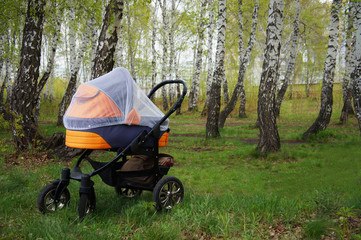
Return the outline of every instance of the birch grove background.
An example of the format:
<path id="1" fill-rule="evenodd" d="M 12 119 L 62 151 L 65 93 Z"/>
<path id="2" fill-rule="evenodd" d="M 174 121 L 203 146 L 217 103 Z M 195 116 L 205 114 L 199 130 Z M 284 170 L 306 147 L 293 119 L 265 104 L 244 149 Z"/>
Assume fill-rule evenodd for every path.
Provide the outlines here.
<path id="1" fill-rule="evenodd" d="M 271 131 L 265 139 L 276 139 L 273 147 L 260 147 L 261 151 L 275 151 L 279 149 L 276 117 L 280 115 L 282 100 L 286 97 L 292 98 L 293 84 L 302 85 L 308 98 L 310 86 L 318 83 L 322 84 L 321 105 L 320 114 L 315 123 L 304 135 L 308 136 L 326 129 L 332 112 L 333 83 L 342 83 L 344 108 L 340 117 L 343 123 L 347 123 L 347 115 L 360 108 L 357 102 L 351 99 L 359 99 L 359 86 L 354 79 L 360 74 L 355 70 L 358 63 L 357 51 L 359 3 L 354 1 L 282 0 L 278 1 L 224 0 L 171 1 L 161 0 L 133 1 L 113 0 L 104 1 L 96 0 L 66 1 L 62 0 L 3 0 L 0 5 L 0 54 L 1 110 L 7 120 L 11 122 L 14 136 L 22 136 L 16 141 L 18 146 L 25 146 L 27 141 L 23 138 L 35 138 L 39 111 L 42 101 L 60 101 L 57 125 L 61 126 L 64 112 L 78 84 L 100 76 L 118 66 L 127 67 L 135 82 L 148 92 L 155 84 L 168 79 L 183 79 L 190 88 L 187 110 L 193 112 L 202 111 L 202 115 L 208 115 L 206 137 L 219 137 L 218 128 L 223 128 L 227 118 L 237 106 L 238 117 L 246 117 L 247 90 L 259 86 L 257 110 L 259 115 L 256 125 L 265 133 Z M 162 107 L 166 111 L 176 98 L 178 89 L 171 87 L 161 89 Z M 22 126 L 21 131 L 16 127 L 18 123 Z M 270 11 L 277 5 L 279 10 Z M 266 123 L 270 118 L 272 123 Z"/>
<path id="2" fill-rule="evenodd" d="M 218 1 L 207 0 L 191 1 L 166 1 L 164 6 L 160 1 L 127 1 L 123 10 L 124 16 L 119 24 L 118 43 L 115 59 L 117 66 L 124 66 L 132 73 L 139 84 L 146 88 L 152 85 L 153 67 L 157 73 L 156 83 L 161 81 L 163 56 L 166 52 L 165 67 L 167 78 L 177 68 L 180 77 L 185 80 L 191 85 L 195 78 L 196 86 L 199 78 L 200 91 L 199 96 L 205 98 L 206 89 L 207 69 L 211 69 L 215 57 L 216 39 L 215 21 L 218 17 Z M 45 14 L 43 38 L 41 52 L 41 60 L 40 73 L 47 72 L 48 61 L 53 65 L 52 76 L 64 82 L 68 82 L 73 72 L 78 68 L 77 58 L 79 62 L 79 82 L 91 80 L 92 63 L 106 8 L 108 1 L 93 1 L 89 0 L 75 1 L 62 1 L 48 1 L 44 10 Z M 225 70 L 230 90 L 236 84 L 238 75 L 239 56 L 238 35 L 241 34 L 243 43 L 247 44 L 250 34 L 257 34 L 254 48 L 246 71 L 245 84 L 250 85 L 258 85 L 261 72 L 262 53 L 266 35 L 268 1 L 260 1 L 259 6 L 258 26 L 255 32 L 252 28 L 252 16 L 254 5 L 257 1 L 244 1 L 240 6 L 238 0 L 227 0 L 226 52 L 226 62 Z M 326 50 L 327 38 L 327 32 L 330 4 L 317 1 L 306 0 L 301 2 L 300 45 L 297 56 L 297 63 L 306 63 L 313 62 L 313 71 L 307 75 L 306 71 L 300 67 L 296 69 L 297 83 L 312 83 L 319 82 Z M 10 82 L 14 79 L 19 61 L 23 27 L 27 5 L 27 1 L 1 1 L 1 56 L 0 60 L 1 82 L 5 79 Z M 284 64 L 287 60 L 288 50 L 291 46 L 291 39 L 295 10 L 295 1 L 285 1 L 285 29 L 282 48 L 281 59 Z M 55 61 L 51 60 L 52 46 L 56 46 Z M 345 50 L 340 41 L 340 59 Z M 242 11 L 242 20 L 238 20 L 238 11 Z M 43 91 L 47 96 L 50 91 L 50 87 Z M 241 28 L 238 21 L 242 21 Z M 157 65 L 152 65 L 153 60 Z M 344 70 L 339 68 L 340 73 Z"/>

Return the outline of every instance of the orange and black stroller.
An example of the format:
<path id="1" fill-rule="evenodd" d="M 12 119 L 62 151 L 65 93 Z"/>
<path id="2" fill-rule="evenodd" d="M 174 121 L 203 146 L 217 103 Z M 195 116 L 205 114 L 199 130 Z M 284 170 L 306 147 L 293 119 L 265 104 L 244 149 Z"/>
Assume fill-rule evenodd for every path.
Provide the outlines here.
<path id="1" fill-rule="evenodd" d="M 133 197 L 140 194 L 144 190 L 153 191 L 153 198 L 156 210 L 169 209 L 183 200 L 184 189 L 180 180 L 175 177 L 165 177 L 173 163 L 173 158 L 169 155 L 159 153 L 159 147 L 165 146 L 168 141 L 168 117 L 179 108 L 187 92 L 187 88 L 184 82 L 180 80 L 172 80 L 164 81 L 154 87 L 147 96 L 136 84 L 125 68 L 116 68 L 111 72 L 93 80 L 80 85 L 73 97 L 64 117 L 64 125 L 66 129 L 66 143 L 68 147 L 84 149 L 72 171 L 68 167 L 62 170 L 61 179 L 55 180 L 41 190 L 37 200 L 38 209 L 43 213 L 55 211 L 64 207 L 69 203 L 70 197 L 68 186 L 71 179 L 81 182 L 79 192 L 80 197 L 78 211 L 80 219 L 95 209 L 96 198 L 94 188 L 94 183 L 90 178 L 98 174 L 105 184 L 115 187 L 116 192 L 127 197 Z M 182 94 L 172 108 L 164 115 L 149 98 L 158 90 L 166 84 L 183 84 Z M 90 158 L 91 153 L 97 149 L 101 149 L 116 152 L 116 156 L 110 162 L 99 162 Z M 83 160 L 87 160 L 95 170 L 87 174 L 82 172 L 80 165 Z"/>

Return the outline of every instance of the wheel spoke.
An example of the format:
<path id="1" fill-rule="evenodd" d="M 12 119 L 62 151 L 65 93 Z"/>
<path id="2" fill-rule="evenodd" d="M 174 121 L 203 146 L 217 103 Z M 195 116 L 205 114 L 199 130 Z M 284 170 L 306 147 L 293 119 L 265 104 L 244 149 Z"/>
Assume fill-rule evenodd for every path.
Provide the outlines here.
<path id="1" fill-rule="evenodd" d="M 53 195 L 54 190 L 50 191 L 49 191 L 45 197 L 45 203 L 46 209 L 50 211 L 54 211 L 56 210 L 56 206 L 54 200 L 54 193 Z"/>
<path id="2" fill-rule="evenodd" d="M 168 183 L 167 184 L 167 191 L 170 192 L 172 191 L 172 185 L 174 185 L 170 182 Z"/>
<path id="3" fill-rule="evenodd" d="M 159 197 L 160 200 L 163 205 L 164 203 L 164 202 L 168 201 L 169 196 L 168 195 L 166 192 L 160 192 Z"/>
<path id="4" fill-rule="evenodd" d="M 173 207 L 175 203 L 174 200 L 174 196 L 171 197 L 169 202 L 170 202 L 169 206 L 172 207 Z"/>
<path id="5" fill-rule="evenodd" d="M 54 200 L 52 199 L 48 199 L 48 201 L 44 204 L 46 205 L 46 209 L 50 210 L 51 211 L 55 211 L 55 207 L 56 209 L 54 202 Z"/>
<path id="6" fill-rule="evenodd" d="M 176 186 L 176 189 L 173 191 L 172 192 L 173 195 L 179 194 L 181 190 L 179 186 Z"/>
<path id="7" fill-rule="evenodd" d="M 177 184 L 174 182 L 173 181 L 170 189 L 171 192 L 173 192 L 175 187 L 176 188 L 177 188 Z"/>
<path id="8" fill-rule="evenodd" d="M 168 195 L 167 197 L 162 200 L 160 200 L 161 204 L 164 206 L 168 203 L 169 199 Z"/>

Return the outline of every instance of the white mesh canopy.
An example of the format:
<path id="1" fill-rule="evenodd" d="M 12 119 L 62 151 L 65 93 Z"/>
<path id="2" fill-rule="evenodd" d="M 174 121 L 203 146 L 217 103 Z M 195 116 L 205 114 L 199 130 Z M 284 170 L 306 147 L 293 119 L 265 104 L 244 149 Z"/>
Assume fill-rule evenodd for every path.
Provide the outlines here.
<path id="1" fill-rule="evenodd" d="M 83 130 L 122 124 L 146 126 L 152 128 L 155 124 L 159 122 L 164 115 L 146 95 L 136 84 L 128 71 L 124 68 L 120 67 L 98 78 L 80 85 L 72 98 L 72 100 L 64 116 L 63 120 L 65 128 L 72 130 Z M 168 127 L 168 118 L 161 126 L 161 131 L 166 131 Z"/>

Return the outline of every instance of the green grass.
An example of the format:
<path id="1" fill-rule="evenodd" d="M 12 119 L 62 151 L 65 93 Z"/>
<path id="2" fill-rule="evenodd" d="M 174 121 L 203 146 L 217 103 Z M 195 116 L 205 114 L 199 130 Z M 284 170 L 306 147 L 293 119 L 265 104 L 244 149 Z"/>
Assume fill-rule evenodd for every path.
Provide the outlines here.
<path id="1" fill-rule="evenodd" d="M 60 177 L 62 167 L 73 167 L 76 160 L 65 162 L 57 159 L 45 164 L 23 160 L 32 155 L 20 154 L 15 165 L 9 163 L 9 158 L 14 152 L 9 131 L 5 123 L 0 125 L 1 144 L 0 151 L 0 239 L 202 239 L 300 239 L 343 238 L 348 235 L 353 239 L 360 239 L 359 225 L 361 213 L 361 141 L 356 120 L 352 117 L 346 126 L 338 125 L 339 108 L 336 104 L 331 122 L 327 130 L 306 141 L 302 138 L 302 134 L 312 123 L 317 115 L 314 98 L 286 100 L 283 105 L 278 124 L 282 147 L 280 152 L 262 156 L 255 151 L 259 130 L 253 126 L 256 119 L 255 112 L 250 111 L 246 119 L 239 119 L 234 116 L 228 119 L 219 139 L 205 139 L 205 117 L 199 117 L 198 113 L 185 113 L 180 116 L 172 115 L 170 128 L 172 129 L 168 146 L 160 150 L 174 156 L 176 164 L 168 174 L 181 180 L 185 189 L 185 200 L 170 212 L 154 212 L 151 192 L 144 192 L 141 196 L 134 199 L 126 199 L 116 195 L 113 188 L 104 184 L 98 176 L 94 177 L 97 200 L 97 209 L 82 222 L 78 220 L 77 209 L 79 198 L 79 183 L 73 181 L 68 187 L 72 197 L 67 208 L 54 214 L 41 214 L 36 207 L 36 199 L 40 191 L 49 181 Z M 56 127 L 56 103 L 47 103 L 42 106 L 40 133 L 47 136 L 65 129 Z M 110 158 L 109 153 L 97 153 L 96 158 L 105 161 Z M 91 171 L 90 166 L 84 166 L 83 171 Z M 294 108 L 301 105 L 305 108 L 301 110 Z M 352 218 L 341 218 L 350 213 Z"/>

